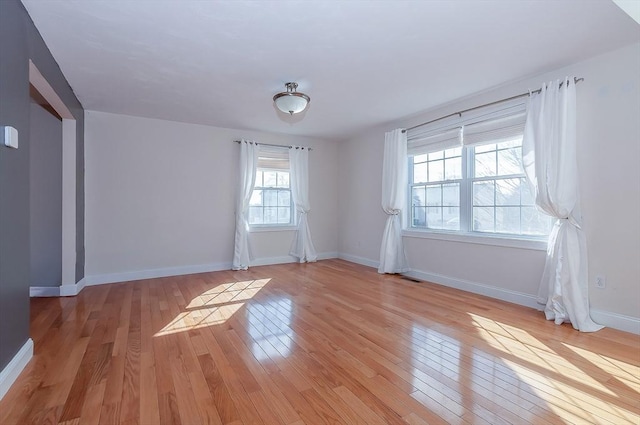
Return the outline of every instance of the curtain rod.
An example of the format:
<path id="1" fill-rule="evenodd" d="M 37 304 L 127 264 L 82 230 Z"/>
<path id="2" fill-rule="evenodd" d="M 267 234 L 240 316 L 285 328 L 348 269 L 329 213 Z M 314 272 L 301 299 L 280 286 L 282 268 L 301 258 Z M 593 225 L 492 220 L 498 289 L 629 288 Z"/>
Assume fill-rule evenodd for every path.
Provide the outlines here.
<path id="1" fill-rule="evenodd" d="M 247 141 L 247 143 L 255 143 L 256 145 L 260 145 L 276 147 L 281 147 L 291 149 L 295 147 L 291 145 L 286 145 L 270 144 L 266 143 L 258 142 Z M 307 147 L 297 147 L 297 146 L 294 148 L 299 149 L 308 149 L 306 150 L 311 151 L 314 149 Z M 236 140 L 233 142 L 241 144 L 243 142 L 240 140 Z"/>
<path id="2" fill-rule="evenodd" d="M 478 109 L 489 106 L 505 102 L 527 96 L 529 96 L 534 93 L 541 93 L 541 88 L 536 90 L 530 91 L 524 93 L 488 103 L 453 113 L 449 114 L 445 116 L 416 125 L 402 130 L 403 133 L 438 121 L 458 115 L 458 116 L 462 116 L 462 114 Z M 574 84 L 578 84 L 577 83 L 585 80 L 583 78 L 574 77 Z M 564 81 L 560 83 L 559 87 L 562 87 Z"/>

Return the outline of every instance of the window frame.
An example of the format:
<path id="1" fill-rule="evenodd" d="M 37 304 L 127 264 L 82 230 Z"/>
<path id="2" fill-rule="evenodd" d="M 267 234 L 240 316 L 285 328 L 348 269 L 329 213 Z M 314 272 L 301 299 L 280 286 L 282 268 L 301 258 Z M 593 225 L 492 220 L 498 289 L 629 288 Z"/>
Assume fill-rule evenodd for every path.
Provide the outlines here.
<path id="1" fill-rule="evenodd" d="M 524 178 L 524 172 L 517 174 L 474 177 L 475 155 L 475 146 L 460 146 L 462 150 L 461 155 L 461 178 L 435 182 L 413 182 L 414 155 L 407 155 L 408 167 L 407 210 L 403 236 L 415 238 L 440 240 L 509 247 L 536 250 L 546 250 L 548 235 L 523 235 L 511 233 L 495 232 L 486 232 L 473 230 L 473 183 L 482 180 L 493 181 L 511 178 Z M 413 226 L 413 188 L 417 186 L 427 186 L 431 184 L 442 184 L 459 182 L 460 208 L 459 230 L 435 229 L 419 226 Z M 442 149 L 434 152 L 439 152 L 447 149 Z"/>
<path id="2" fill-rule="evenodd" d="M 265 171 L 274 172 L 286 172 L 289 176 L 289 188 L 259 186 L 254 184 L 252 195 L 256 190 L 267 191 L 288 191 L 290 199 L 290 221 L 287 223 L 252 223 L 248 220 L 250 232 L 261 232 L 284 231 L 291 231 L 297 229 L 297 214 L 291 188 L 291 170 L 282 168 L 258 167 L 256 169 L 256 180 L 260 173 L 264 173 Z M 263 199 L 263 205 L 259 206 L 262 208 L 264 215 L 264 197 Z M 249 209 L 251 209 L 252 205 L 249 205 Z M 276 208 L 280 208 L 280 206 L 276 206 Z"/>

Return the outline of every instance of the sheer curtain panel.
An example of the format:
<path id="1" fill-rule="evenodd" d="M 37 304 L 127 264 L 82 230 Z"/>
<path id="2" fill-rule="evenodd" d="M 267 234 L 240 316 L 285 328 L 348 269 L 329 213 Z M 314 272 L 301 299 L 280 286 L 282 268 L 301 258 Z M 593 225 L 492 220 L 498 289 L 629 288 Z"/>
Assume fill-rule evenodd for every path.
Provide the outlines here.
<path id="1" fill-rule="evenodd" d="M 554 320 L 557 325 L 569 321 L 575 329 L 585 332 L 592 332 L 602 329 L 590 318 L 587 285 L 587 260 L 586 239 L 581 227 L 581 221 L 576 152 L 576 95 L 574 77 L 565 80 L 543 84 L 540 94 L 532 94 L 528 107 L 523 142 L 523 163 L 527 179 L 535 194 L 538 208 L 557 219 L 548 240 L 547 256 L 539 291 L 539 302 L 545 304 L 545 315 L 548 320 Z"/>
<path id="2" fill-rule="evenodd" d="M 249 205 L 255 182 L 258 157 L 258 147 L 255 143 L 242 140 L 240 144 L 239 174 L 238 179 L 236 205 L 236 223 L 234 253 L 232 265 L 232 270 L 248 270 L 251 253 L 249 242 L 249 232 L 248 215 Z"/>
<path id="3" fill-rule="evenodd" d="M 382 182 L 382 208 L 388 216 L 383 234 L 380 255 L 379 273 L 398 273 L 407 271 L 407 263 L 402 240 L 402 211 L 405 206 L 406 193 L 408 185 L 407 174 L 407 138 L 400 128 L 385 134 Z"/>
<path id="4" fill-rule="evenodd" d="M 307 262 L 315 262 L 317 259 L 317 254 L 313 244 L 307 218 L 310 208 L 308 188 L 308 166 L 309 148 L 293 147 L 289 151 L 290 169 L 291 187 L 292 195 L 298 217 L 297 231 L 291 246 L 290 255 L 298 258 L 300 263 Z"/>

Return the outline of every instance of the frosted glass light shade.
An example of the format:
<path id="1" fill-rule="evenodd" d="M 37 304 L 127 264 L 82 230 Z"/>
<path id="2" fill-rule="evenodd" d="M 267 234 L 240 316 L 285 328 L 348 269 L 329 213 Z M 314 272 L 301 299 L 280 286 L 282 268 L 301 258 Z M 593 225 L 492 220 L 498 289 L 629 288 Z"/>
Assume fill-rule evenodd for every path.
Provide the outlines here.
<path id="1" fill-rule="evenodd" d="M 278 93 L 272 98 L 280 111 L 291 114 L 302 112 L 307 106 L 310 101 L 310 97 L 303 93 L 295 91 L 297 87 L 297 83 L 286 83 L 287 92 Z"/>

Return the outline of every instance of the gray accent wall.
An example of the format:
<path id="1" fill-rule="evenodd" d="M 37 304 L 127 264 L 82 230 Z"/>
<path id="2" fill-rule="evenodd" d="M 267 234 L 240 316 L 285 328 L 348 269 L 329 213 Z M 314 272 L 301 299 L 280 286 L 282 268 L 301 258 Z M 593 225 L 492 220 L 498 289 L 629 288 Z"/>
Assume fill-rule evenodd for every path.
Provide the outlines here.
<path id="1" fill-rule="evenodd" d="M 1 0 L 0 5 L 0 126 L 11 125 L 19 131 L 19 150 L 6 148 L 0 134 L 0 372 L 4 368 L 29 338 L 30 237 L 30 129 L 29 58 L 33 62 L 73 114 L 76 120 L 77 191 L 76 195 L 77 215 L 76 228 L 77 237 L 76 282 L 84 277 L 84 111 L 22 4 L 19 0 Z"/>
<path id="2" fill-rule="evenodd" d="M 62 125 L 63 121 L 35 102 L 31 104 L 30 119 L 30 286 L 60 286 L 62 281 Z"/>

